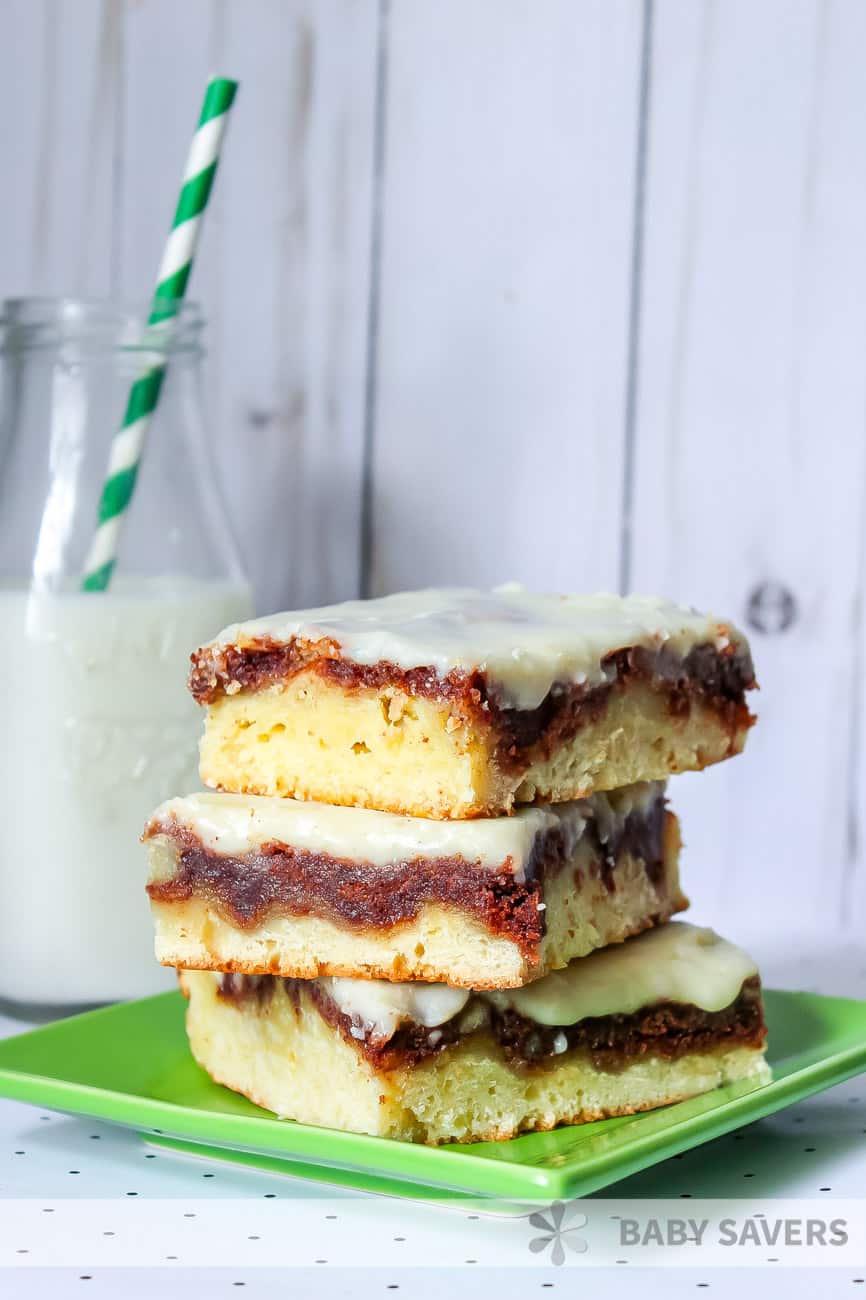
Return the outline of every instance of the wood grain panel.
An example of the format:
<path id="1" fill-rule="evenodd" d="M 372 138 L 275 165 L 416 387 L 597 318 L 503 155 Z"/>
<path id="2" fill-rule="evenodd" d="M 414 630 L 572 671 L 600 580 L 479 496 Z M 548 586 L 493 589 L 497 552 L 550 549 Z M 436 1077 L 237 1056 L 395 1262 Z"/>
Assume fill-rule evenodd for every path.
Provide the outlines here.
<path id="1" fill-rule="evenodd" d="M 120 13 L 110 0 L 80 0 L 77 4 L 47 0 L 7 0 L 3 7 L 0 43 L 0 156 L 2 160 L 4 200 L 0 222 L 0 296 L 45 294 L 100 295 L 110 291 L 115 263 L 112 217 L 113 194 L 116 177 L 116 110 L 121 74 Z"/>
<path id="2" fill-rule="evenodd" d="M 370 588 L 376 592 L 431 583 L 490 583 L 515 578 L 549 589 L 595 588 L 616 583 L 642 6 L 632 3 L 459 3 L 448 0 L 437 5 L 393 4 L 388 42 L 380 310 L 372 436 L 373 491 Z"/>
<path id="3" fill-rule="evenodd" d="M 685 817 L 687 886 L 712 920 L 760 909 L 769 922 L 835 926 L 840 916 L 856 791 L 852 771 L 857 612 L 862 595 L 864 416 L 866 405 L 866 160 L 861 143 L 866 100 L 861 55 L 866 43 L 866 8 L 859 4 L 731 0 L 723 4 L 669 1 L 659 4 L 653 51 L 635 486 L 633 586 L 660 589 L 739 619 L 751 632 L 762 690 L 756 706 L 762 718 L 744 758 L 674 786 Z"/>
<path id="4" fill-rule="evenodd" d="M 849 754 L 848 783 L 851 794 L 847 832 L 847 843 L 840 898 L 839 919 L 852 933 L 860 937 L 866 932 L 866 474 L 860 480 L 860 529 L 853 539 L 853 545 L 859 561 L 858 596 L 853 612 L 853 633 L 855 641 L 852 670 L 852 706 L 853 722 Z"/>
<path id="5" fill-rule="evenodd" d="M 185 0 L 181 6 L 171 0 L 123 0 L 124 90 L 120 113 L 121 145 L 121 170 L 116 218 L 120 258 L 120 295 L 130 300 L 147 301 L 154 285 L 207 79 L 212 72 L 223 70 L 218 61 L 220 6 L 212 0 Z M 225 184 L 230 184 L 235 152 L 233 121 L 225 144 L 229 161 L 216 182 L 189 292 L 211 309 L 218 279 L 217 268 L 225 252 L 222 236 Z"/>

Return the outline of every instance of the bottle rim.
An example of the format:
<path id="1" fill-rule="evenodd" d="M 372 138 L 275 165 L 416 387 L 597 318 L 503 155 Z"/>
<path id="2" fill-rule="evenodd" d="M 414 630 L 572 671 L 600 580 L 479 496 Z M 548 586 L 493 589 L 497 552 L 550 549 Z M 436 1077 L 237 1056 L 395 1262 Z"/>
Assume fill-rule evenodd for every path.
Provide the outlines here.
<path id="1" fill-rule="evenodd" d="M 201 351 L 204 320 L 200 305 L 194 300 L 159 298 L 136 302 L 111 298 L 63 296 L 10 297 L 0 302 L 0 352 L 50 349 L 66 343 L 91 351 L 118 351 L 126 353 L 172 353 Z"/>

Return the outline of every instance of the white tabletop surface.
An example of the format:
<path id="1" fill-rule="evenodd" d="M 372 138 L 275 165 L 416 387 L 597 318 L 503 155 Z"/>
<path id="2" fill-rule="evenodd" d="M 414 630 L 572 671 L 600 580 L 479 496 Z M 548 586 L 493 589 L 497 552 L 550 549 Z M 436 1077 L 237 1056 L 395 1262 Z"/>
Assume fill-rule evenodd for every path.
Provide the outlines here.
<path id="1" fill-rule="evenodd" d="M 540 1293 L 575 1295 L 586 1286 L 602 1285 L 604 1296 L 678 1297 L 708 1291 L 717 1296 L 866 1296 L 866 1263 L 811 1268 L 686 1265 L 650 1268 L 605 1266 L 555 1267 L 546 1248 L 530 1255 L 526 1220 L 507 1223 L 461 1210 L 366 1197 L 219 1163 L 176 1156 L 147 1146 L 134 1131 L 0 1100 L 0 1297 L 182 1296 L 187 1300 L 235 1296 L 409 1297 L 477 1296 L 479 1287 L 503 1300 Z M 863 1076 L 606 1189 L 601 1197 L 683 1200 L 745 1197 L 768 1207 L 776 1198 L 866 1202 L 866 1080 Z M 862 947 L 786 937 L 785 942 L 752 942 L 769 985 L 866 998 L 866 955 Z M 0 1017 L 0 1036 L 21 1032 L 27 1025 Z M 594 1197 L 576 1207 L 592 1215 Z"/>

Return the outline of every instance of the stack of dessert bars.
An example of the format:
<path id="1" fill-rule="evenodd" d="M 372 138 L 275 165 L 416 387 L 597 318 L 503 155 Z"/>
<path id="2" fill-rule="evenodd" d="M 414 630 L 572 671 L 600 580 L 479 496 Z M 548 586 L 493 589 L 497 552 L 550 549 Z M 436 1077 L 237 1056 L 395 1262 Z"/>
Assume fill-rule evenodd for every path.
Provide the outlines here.
<path id="1" fill-rule="evenodd" d="M 687 906 L 678 879 L 679 825 L 665 798 L 665 778 L 737 755 L 753 721 L 744 698 L 754 681 L 748 644 L 732 625 L 657 598 L 543 595 L 508 586 L 494 591 L 428 590 L 274 616 L 231 627 L 193 654 L 190 689 L 207 711 L 200 774 L 209 791 L 169 800 L 145 828 L 158 959 L 179 970 L 192 1053 L 212 1078 L 281 1116 L 312 1124 L 428 1143 L 506 1139 L 527 1131 L 645 1110 L 737 1080 L 766 1081 L 760 977 L 749 955 L 713 932 L 669 919 Z"/>

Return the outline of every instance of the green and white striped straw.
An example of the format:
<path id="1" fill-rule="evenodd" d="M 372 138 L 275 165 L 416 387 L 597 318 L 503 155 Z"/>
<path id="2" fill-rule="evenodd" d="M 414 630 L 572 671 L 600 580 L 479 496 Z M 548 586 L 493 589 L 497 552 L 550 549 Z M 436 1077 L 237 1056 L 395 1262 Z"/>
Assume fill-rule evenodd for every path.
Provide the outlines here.
<path id="1" fill-rule="evenodd" d="M 177 314 L 186 290 L 199 237 L 202 219 L 212 188 L 230 108 L 236 95 L 237 82 L 223 78 L 212 78 L 208 84 L 196 132 L 192 140 L 175 215 L 160 266 L 149 325 L 155 326 Z M 103 591 L 108 587 L 116 561 L 118 541 L 133 491 L 150 421 L 158 402 L 166 367 L 164 363 L 149 368 L 132 384 L 122 424 L 112 441 L 108 469 L 99 504 L 97 529 L 87 555 L 82 590 Z"/>

